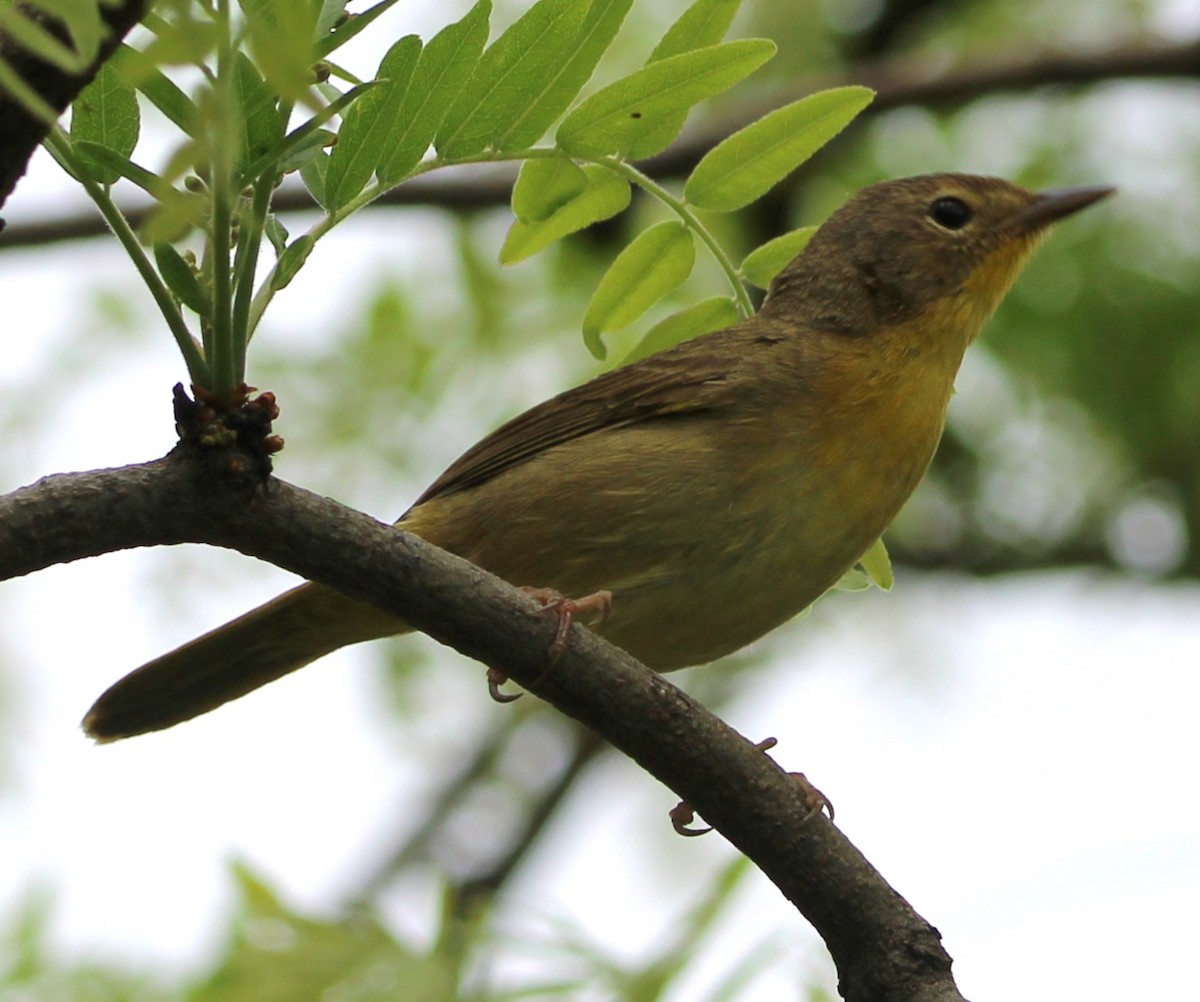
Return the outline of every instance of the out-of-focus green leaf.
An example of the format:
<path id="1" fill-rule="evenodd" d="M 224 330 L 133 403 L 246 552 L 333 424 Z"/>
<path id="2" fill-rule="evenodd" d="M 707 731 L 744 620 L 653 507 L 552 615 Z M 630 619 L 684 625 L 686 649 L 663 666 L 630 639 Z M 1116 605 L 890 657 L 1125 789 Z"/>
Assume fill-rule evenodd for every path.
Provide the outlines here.
<path id="1" fill-rule="evenodd" d="M 588 12 L 588 5 L 577 0 L 538 0 L 483 53 L 472 75 L 448 110 L 434 142 L 442 157 L 449 160 L 462 159 L 490 147 L 500 148 L 513 141 L 512 128 L 527 116 L 529 108 L 540 104 L 546 82 L 559 79 L 565 63 L 564 54 L 570 51 Z"/>
<path id="2" fill-rule="evenodd" d="M 686 182 L 684 194 L 695 205 L 714 211 L 733 211 L 757 199 L 844 129 L 873 99 L 874 91 L 866 87 L 846 86 L 816 93 L 771 112 L 722 141 L 701 159 Z"/>
<path id="3" fill-rule="evenodd" d="M 139 235 L 144 242 L 153 245 L 160 243 L 173 243 L 179 241 L 203 221 L 208 211 L 209 201 L 206 196 L 187 192 L 176 192 L 159 203 L 140 228 Z"/>
<path id="4" fill-rule="evenodd" d="M 575 162 L 564 157 L 530 159 L 523 164 L 513 189 L 511 200 L 514 214 L 518 220 L 528 223 L 545 220 L 581 193 L 588 183 L 588 177 Z"/>
<path id="5" fill-rule="evenodd" d="M 170 10 L 170 17 L 150 17 L 142 25 L 154 34 L 152 40 L 142 48 L 142 53 L 151 64 L 156 66 L 197 65 L 213 53 L 220 31 L 214 19 L 206 14 L 200 4 L 162 4 L 159 9 Z"/>
<path id="6" fill-rule="evenodd" d="M 370 914 L 361 913 L 332 922 L 306 916 L 285 905 L 265 883 L 242 867 L 237 870 L 240 904 L 233 931 L 220 966 L 188 995 L 189 1002 L 291 1002 L 295 1000 L 343 998 L 367 1002 L 394 1002 L 399 999 L 428 1002 L 459 997 L 456 988 L 458 955 L 449 949 L 420 954 L 402 945 Z"/>
<path id="7" fill-rule="evenodd" d="M 772 280 L 802 251 L 819 227 L 807 226 L 788 232 L 761 245 L 752 251 L 743 260 L 740 267 L 741 274 L 750 282 L 761 289 L 768 289 Z"/>
<path id="8" fill-rule="evenodd" d="M 382 183 L 391 184 L 403 178 L 425 155 L 449 108 L 475 69 L 487 38 L 491 0 L 479 0 L 462 19 L 443 28 L 423 47 L 402 107 L 394 118 L 376 169 L 376 174 Z"/>
<path id="9" fill-rule="evenodd" d="M 719 43 L 724 37 L 741 4 L 741 0 L 695 0 L 671 26 L 656 46 L 647 63 Z"/>
<path id="10" fill-rule="evenodd" d="M 140 118 L 135 91 L 110 64 L 106 63 L 101 68 L 95 79 L 81 92 L 72 105 L 72 117 L 70 133 L 73 140 L 94 143 L 125 157 L 129 156 L 136 145 L 140 129 Z M 81 160 L 95 179 L 105 184 L 111 184 L 120 175 L 81 151 Z"/>
<path id="11" fill-rule="evenodd" d="M 101 43 L 109 31 L 101 18 L 100 9 L 103 4 L 92 0 L 27 0 L 23 6 L 40 8 L 66 28 L 75 69 L 80 69 L 91 64 L 98 55 Z M 20 8 L 6 4 L 2 20 L 7 21 L 10 14 L 20 16 L 24 13 Z M 7 32 L 11 38 L 18 38 L 11 31 Z"/>
<path id="12" fill-rule="evenodd" d="M 531 256 L 559 239 L 602 220 L 612 217 L 627 207 L 631 197 L 629 182 L 607 169 L 593 164 L 583 168 L 587 181 L 586 187 L 574 198 L 545 219 L 534 222 L 513 221 L 498 258 L 503 265 L 513 264 Z"/>
<path id="13" fill-rule="evenodd" d="M 777 51 L 773 42 L 763 39 L 748 39 L 714 45 L 662 59 L 594 93 L 571 111 L 558 129 L 556 141 L 567 153 L 582 156 L 618 155 L 636 157 L 647 156 L 662 150 L 676 137 L 681 121 L 679 113 L 729 88 L 767 61 Z"/>
<path id="14" fill-rule="evenodd" d="M 326 205 L 333 211 L 339 210 L 364 188 L 386 151 L 387 139 L 404 107 L 405 99 L 422 47 L 420 38 L 414 34 L 402 38 L 391 47 L 380 64 L 377 79 L 385 82 L 350 107 L 338 135 L 338 141 L 331 152 L 325 183 Z"/>
<path id="15" fill-rule="evenodd" d="M 78 73 L 88 66 L 98 50 L 99 35 L 94 33 L 86 53 L 82 53 L 53 34 L 42 24 L 32 18 L 20 7 L 9 4 L 0 5 L 0 27 L 9 42 L 36 56 L 46 63 L 70 73 Z M 54 10 L 55 16 L 61 16 L 61 12 Z"/>
<path id="16" fill-rule="evenodd" d="M 734 325 L 741 319 L 736 303 L 728 297 L 711 297 L 669 316 L 653 326 L 620 364 L 626 364 L 657 353 L 689 339 Z"/>
<path id="17" fill-rule="evenodd" d="M 583 320 L 584 342 L 595 357 L 603 359 L 607 351 L 599 335 L 604 332 L 619 329 L 635 320 L 687 278 L 694 264 L 695 250 L 693 234 L 682 222 L 672 220 L 656 224 L 640 234 L 615 259 L 594 293 Z"/>
<path id="18" fill-rule="evenodd" d="M 315 41 L 317 20 L 320 12 L 319 3 L 312 0 L 239 0 L 246 15 L 250 46 L 256 65 L 272 90 L 286 99 L 296 101 L 303 99 L 313 81 L 312 68 L 318 57 Z"/>

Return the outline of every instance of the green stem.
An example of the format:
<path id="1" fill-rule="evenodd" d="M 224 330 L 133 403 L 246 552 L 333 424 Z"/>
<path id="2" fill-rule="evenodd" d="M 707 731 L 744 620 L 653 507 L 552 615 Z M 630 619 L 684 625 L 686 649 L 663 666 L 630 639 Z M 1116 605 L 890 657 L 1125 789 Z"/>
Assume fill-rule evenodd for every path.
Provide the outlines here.
<path id="1" fill-rule="evenodd" d="M 262 178 L 256 183 L 249 219 L 243 218 L 241 227 L 235 267 L 232 327 L 234 337 L 244 345 L 248 345 L 250 334 L 248 327 L 254 283 L 264 227 L 274 186 L 274 178 Z M 236 383 L 241 384 L 245 378 L 245 350 L 240 355 L 240 363 L 235 372 Z"/>
<path id="2" fill-rule="evenodd" d="M 231 119 L 233 58 L 228 0 L 221 0 L 217 5 L 216 19 L 218 24 L 217 73 L 214 94 L 216 105 L 210 136 L 212 149 L 210 187 L 212 202 L 209 239 L 213 282 L 213 309 L 212 316 L 214 385 L 210 387 L 218 399 L 230 401 L 239 382 L 237 374 L 244 364 L 239 364 L 235 343 L 232 313 L 231 260 L 231 234 L 233 193 L 232 188 L 233 168 L 229 129 Z"/>
<path id="3" fill-rule="evenodd" d="M 211 370 L 187 326 L 172 295 L 163 282 L 142 248 L 135 233 L 106 190 L 89 177 L 76 155 L 73 146 L 59 128 L 55 127 L 47 136 L 45 144 L 60 162 L 66 164 L 82 184 L 138 271 L 159 309 L 184 358 L 192 384 L 205 386 L 211 382 Z"/>
<path id="4" fill-rule="evenodd" d="M 670 207 L 699 237 L 707 247 L 733 288 L 738 307 L 744 318 L 748 318 L 754 314 L 754 308 L 738 270 L 714 235 L 699 219 L 689 204 L 628 163 L 615 157 L 602 157 L 593 161 L 625 177 Z"/>

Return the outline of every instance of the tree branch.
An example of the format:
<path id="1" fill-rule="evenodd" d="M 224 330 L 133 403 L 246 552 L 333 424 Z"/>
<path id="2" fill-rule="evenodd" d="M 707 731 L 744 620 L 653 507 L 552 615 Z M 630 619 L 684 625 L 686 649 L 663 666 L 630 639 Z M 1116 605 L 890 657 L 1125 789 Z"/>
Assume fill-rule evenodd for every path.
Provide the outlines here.
<path id="1" fill-rule="evenodd" d="M 1127 47 L 1094 54 L 1050 54 L 930 75 L 922 65 L 901 59 L 861 64 L 836 75 L 810 79 L 755 106 L 741 106 L 735 116 L 720 117 L 699 128 L 692 128 L 666 152 L 640 164 L 651 176 L 659 179 L 686 175 L 714 144 L 770 109 L 825 87 L 854 83 L 872 86 L 877 92 L 876 100 L 857 121 L 901 106 L 920 105 L 946 111 L 988 94 L 1026 91 L 1048 86 L 1075 87 L 1115 79 L 1200 79 L 1200 43 L 1199 39 L 1173 45 Z M 507 204 L 516 170 L 498 167 L 486 170 L 469 169 L 418 178 L 393 190 L 372 205 L 376 206 L 434 206 L 461 212 Z M 32 246 L 101 235 L 107 232 L 102 220 L 90 214 L 34 221 L 11 225 L 0 239 L 0 250 L 21 246 Z M 277 192 L 271 205 L 274 212 L 315 211 L 317 207 L 303 186 L 291 182 Z M 122 209 L 135 228 L 142 223 L 150 206 L 131 204 Z"/>
<path id="2" fill-rule="evenodd" d="M 528 596 L 481 570 L 410 535 L 329 500 L 274 479 L 259 488 L 231 485 L 223 474 L 231 466 L 181 448 L 163 459 L 139 466 L 52 476 L 0 498 L 0 580 L 56 564 L 129 547 L 197 542 L 236 549 L 377 605 L 470 657 L 502 668 L 529 690 L 598 733 L 681 796 L 761 868 L 821 933 L 838 967 L 844 997 L 851 1002 L 895 998 L 925 1002 L 961 1002 L 938 932 L 911 909 L 824 816 L 810 817 L 794 780 L 766 755 L 670 683 L 588 631 L 574 627 L 569 648 L 552 672 L 546 669 L 546 652 L 556 625 Z"/>
<path id="3" fill-rule="evenodd" d="M 53 108 L 61 114 L 94 77 L 125 36 L 145 15 L 149 0 L 121 0 L 113 5 L 100 4 L 100 15 L 108 31 L 94 60 L 81 73 L 71 73 L 44 61 L 27 51 L 10 38 L 0 33 L 0 58 Z M 4 204 L 19 179 L 24 173 L 30 157 L 48 133 L 49 125 L 31 113 L 15 98 L 0 88 L 0 189 L 0 207 Z M 61 25 L 39 8 L 17 4 L 24 14 L 64 40 L 68 37 Z"/>

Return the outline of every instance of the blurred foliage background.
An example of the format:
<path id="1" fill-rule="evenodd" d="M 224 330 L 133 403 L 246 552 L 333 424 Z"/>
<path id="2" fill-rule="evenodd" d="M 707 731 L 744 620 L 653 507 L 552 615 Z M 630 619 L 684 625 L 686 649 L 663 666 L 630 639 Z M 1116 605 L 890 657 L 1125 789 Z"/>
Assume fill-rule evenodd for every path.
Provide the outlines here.
<path id="1" fill-rule="evenodd" d="M 881 92 L 875 109 L 753 210 L 712 224 L 742 250 L 829 214 L 854 188 L 887 177 L 945 169 L 1001 174 L 1032 187 L 1117 182 L 1122 196 L 1054 233 L 965 364 L 945 441 L 929 477 L 886 539 L 897 568 L 984 576 L 1083 566 L 1147 581 L 1200 578 L 1200 213 L 1199 16 L 1185 0 L 792 0 L 745 0 L 731 37 L 763 35 L 778 42 L 780 55 L 746 85 L 694 115 L 679 145 L 652 165 L 657 177 L 679 176 L 714 139 L 759 111 L 833 82 L 867 82 Z M 21 878 L 23 901 L 0 929 L 0 998 L 24 1000 L 586 998 L 755 998 L 754 977 L 781 952 L 766 942 L 730 958 L 699 993 L 676 994 L 702 956 L 703 939 L 744 878 L 740 865 L 714 867 L 675 918 L 675 935 L 634 969 L 567 927 L 540 941 L 541 960 L 496 977 L 496 959 L 514 946 L 504 907 L 509 889 L 568 800 L 584 796 L 608 756 L 595 740 L 524 700 L 499 718 L 477 703 L 482 681 L 435 671 L 438 653 L 413 643 L 371 649 L 386 665 L 384 729 L 398 759 L 421 757 L 420 780 L 389 839 L 352 865 L 335 914 L 318 917 L 291 909 L 256 874 L 240 868 L 228 935 L 202 972 L 133 971 L 65 956 L 46 945 L 54 897 Z M 595 370 L 577 335 L 580 315 L 605 266 L 651 210 L 637 199 L 629 212 L 504 272 L 494 262 L 508 219 L 505 172 L 464 172 L 412 187 L 345 226 L 344 242 L 313 257 L 323 289 L 290 290 L 251 350 L 253 381 L 276 392 L 283 405 L 281 475 L 385 517 L 395 517 L 450 458 L 504 418 Z M 99 251 L 81 236 L 92 220 L 24 210 L 14 199 L 0 244 L 0 273 L 22 256 L 76 270 L 78 322 L 43 344 L 2 383 L 0 472 L 11 486 L 52 470 L 35 465 L 58 426 L 55 410 L 95 385 L 118 438 L 128 408 L 102 393 L 107 372 L 129 366 L 160 332 L 125 280 L 102 287 L 89 273 Z M 242 565 L 192 550 L 139 573 L 160 619 L 211 626 L 217 593 L 238 597 Z M 637 3 L 597 80 L 634 69 L 683 3 Z M 400 888 L 416 882 L 438 902 L 436 928 L 408 938 L 378 919 Z M 720 672 L 691 674 L 686 685 L 718 709 L 761 652 Z M 701 268 L 629 338 L 672 310 L 712 293 L 713 273 Z M 168 389 L 179 373 L 158 368 L 161 412 L 135 414 L 169 448 Z M 20 700 L 2 699 L 5 730 L 20 735 Z M 526 5 L 498 2 L 492 34 Z M 826 997 L 806 973 L 792 997 Z M 438 712 L 453 703 L 463 712 L 451 727 Z M 436 15 L 449 21 L 466 4 L 447 4 Z M 412 28 L 400 19 L 379 47 Z M 199 596 L 176 585 L 202 581 Z M 19 691 L 7 668 L 0 685 Z"/>

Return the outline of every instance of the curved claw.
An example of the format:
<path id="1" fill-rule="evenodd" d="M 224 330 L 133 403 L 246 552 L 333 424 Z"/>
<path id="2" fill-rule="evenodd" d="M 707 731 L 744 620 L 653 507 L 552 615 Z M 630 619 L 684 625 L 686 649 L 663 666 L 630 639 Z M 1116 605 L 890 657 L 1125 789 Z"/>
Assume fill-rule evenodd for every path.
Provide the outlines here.
<path id="1" fill-rule="evenodd" d="M 694 837 L 706 834 L 713 830 L 711 826 L 700 828 L 688 827 L 695 818 L 695 813 L 692 807 L 685 801 L 680 801 L 669 813 L 673 828 L 679 835 L 687 837 Z"/>
<path id="2" fill-rule="evenodd" d="M 788 774 L 801 786 L 802 795 L 808 810 L 801 823 L 806 823 L 818 814 L 826 813 L 830 821 L 834 820 L 835 812 L 831 801 L 800 772 L 793 772 Z"/>
<path id="3" fill-rule="evenodd" d="M 578 599 L 567 598 L 555 590 L 544 588 L 522 587 L 524 591 L 544 608 L 556 614 L 558 619 L 555 637 L 547 650 L 548 664 L 552 667 L 567 649 L 569 642 L 569 632 L 574 619 L 581 614 L 592 615 L 591 625 L 597 626 L 604 622 L 610 612 L 612 604 L 612 592 L 602 590 Z"/>
<path id="4" fill-rule="evenodd" d="M 488 693 L 494 701 L 504 704 L 513 702 L 521 697 L 522 693 L 505 693 L 499 688 L 508 681 L 508 676 L 498 669 L 490 667 L 487 671 Z"/>

